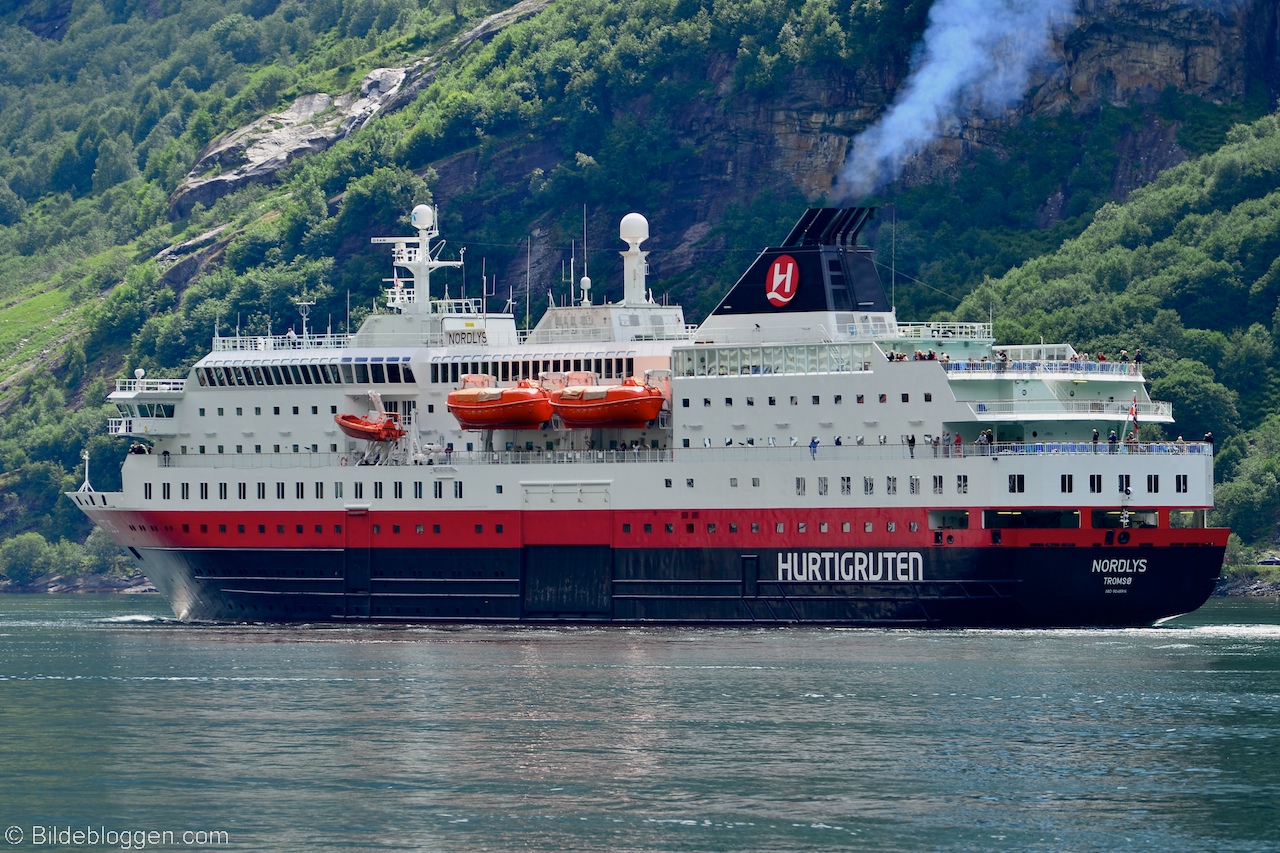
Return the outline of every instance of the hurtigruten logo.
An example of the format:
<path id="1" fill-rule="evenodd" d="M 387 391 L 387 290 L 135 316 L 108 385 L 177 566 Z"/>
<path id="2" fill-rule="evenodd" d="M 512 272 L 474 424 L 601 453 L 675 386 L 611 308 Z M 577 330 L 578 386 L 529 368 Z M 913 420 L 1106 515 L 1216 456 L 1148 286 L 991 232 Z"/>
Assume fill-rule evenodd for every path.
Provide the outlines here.
<path id="1" fill-rule="evenodd" d="M 919 552 L 822 551 L 780 552 L 777 558 L 777 577 L 778 581 L 803 582 L 911 582 L 923 580 L 923 555 Z"/>
<path id="2" fill-rule="evenodd" d="M 766 295 L 769 302 L 776 308 L 781 308 L 787 305 L 794 297 L 798 289 L 799 279 L 799 266 L 793 257 L 789 255 L 781 255 L 773 260 L 766 274 Z"/>

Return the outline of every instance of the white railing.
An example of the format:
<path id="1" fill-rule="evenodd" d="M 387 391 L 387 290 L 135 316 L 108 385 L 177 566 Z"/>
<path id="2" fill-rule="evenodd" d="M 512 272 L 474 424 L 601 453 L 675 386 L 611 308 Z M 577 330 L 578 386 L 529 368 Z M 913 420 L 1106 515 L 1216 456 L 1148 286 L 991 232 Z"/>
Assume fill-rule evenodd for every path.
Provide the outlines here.
<path id="1" fill-rule="evenodd" d="M 1030 400 L 1026 401 L 966 401 L 978 420 L 989 419 L 994 417 L 1057 416 L 1067 415 L 1092 417 L 1096 419 L 1117 421 L 1129 419 L 1132 406 L 1131 402 L 1075 401 L 1053 400 Z M 1154 420 L 1172 420 L 1172 404 L 1163 401 L 1137 403 L 1138 422 Z"/>
<path id="2" fill-rule="evenodd" d="M 186 379 L 116 379 L 116 392 L 147 392 L 180 393 L 184 392 Z"/>
<path id="3" fill-rule="evenodd" d="M 177 435 L 177 428 L 174 420 L 170 418 L 121 417 L 108 419 L 108 435 L 150 436 L 155 437 Z"/>
<path id="4" fill-rule="evenodd" d="M 532 345 L 580 342 L 614 342 L 618 340 L 613 325 L 578 328 L 519 330 L 519 343 Z M 638 330 L 628 338 L 620 342 L 635 340 L 649 341 L 654 340 L 684 341 L 694 339 L 699 327 L 691 324 L 672 326 L 623 327 L 624 334 L 632 329 Z"/>
<path id="5" fill-rule="evenodd" d="M 973 378 L 986 379 L 1013 373 L 1022 374 L 1046 374 L 1083 377 L 1094 376 L 1121 376 L 1143 381 L 1140 364 L 1131 362 L 1057 361 L 1025 361 L 1021 360 L 989 361 L 951 361 L 943 363 L 946 370 L 955 378 Z"/>
<path id="6" fill-rule="evenodd" d="M 961 339 L 987 341 L 993 340 L 991 323 L 940 323 L 897 323 L 899 336 L 908 339 L 928 340 L 939 339 Z"/>
<path id="7" fill-rule="evenodd" d="M 676 450 L 647 448 L 610 450 L 510 451 L 477 451 L 431 452 L 416 465 L 421 467 L 482 465 L 637 464 L 742 461 L 790 461 L 809 465 L 811 454 L 807 444 L 793 447 L 746 446 L 685 448 Z M 907 444 L 820 445 L 815 453 L 818 462 L 918 459 L 971 459 L 996 456 L 1100 455 L 1212 455 L 1213 445 L 1202 442 L 1119 442 L 1112 448 L 1107 442 L 1054 442 L 945 445 L 916 444 L 914 451 Z M 414 467 L 406 464 L 359 465 L 356 455 L 337 453 L 205 454 L 166 455 L 153 453 L 146 454 L 159 467 L 215 469 L 305 469 L 344 468 L 358 472 Z"/>
<path id="8" fill-rule="evenodd" d="M 304 336 L 290 334 L 273 336 L 248 336 L 214 337 L 212 348 L 214 352 L 241 352 L 288 351 L 322 349 L 336 349 L 348 346 L 352 336 L 347 334 L 308 334 Z"/>

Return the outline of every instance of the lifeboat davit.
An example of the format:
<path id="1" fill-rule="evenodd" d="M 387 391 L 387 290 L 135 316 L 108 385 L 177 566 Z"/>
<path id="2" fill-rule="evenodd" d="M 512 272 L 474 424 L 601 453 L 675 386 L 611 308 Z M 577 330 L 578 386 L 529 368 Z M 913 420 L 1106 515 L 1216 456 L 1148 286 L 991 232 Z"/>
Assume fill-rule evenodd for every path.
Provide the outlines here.
<path id="1" fill-rule="evenodd" d="M 335 415 L 335 421 L 341 431 L 352 438 L 375 442 L 388 442 L 397 440 L 406 434 L 405 430 L 400 426 L 397 414 L 388 412 L 377 416 L 365 417 L 349 414 Z"/>
<path id="2" fill-rule="evenodd" d="M 579 385 L 552 392 L 550 400 L 553 409 L 569 428 L 591 428 L 602 427 L 625 428 L 643 428 L 651 421 L 657 418 L 665 399 L 661 391 L 632 378 L 626 378 L 620 384 L 605 386 Z"/>
<path id="3" fill-rule="evenodd" d="M 535 429 L 551 419 L 553 413 L 549 395 L 534 380 L 524 379 L 513 387 L 504 388 L 484 387 L 466 387 L 450 392 L 447 399 L 448 408 L 463 429 L 478 430 L 505 429 Z"/>

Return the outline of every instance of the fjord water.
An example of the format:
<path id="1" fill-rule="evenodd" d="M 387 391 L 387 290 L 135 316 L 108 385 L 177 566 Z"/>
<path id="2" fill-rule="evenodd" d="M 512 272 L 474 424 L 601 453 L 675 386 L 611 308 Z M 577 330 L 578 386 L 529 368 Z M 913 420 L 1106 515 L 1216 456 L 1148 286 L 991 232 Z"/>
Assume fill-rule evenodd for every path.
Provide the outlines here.
<path id="1" fill-rule="evenodd" d="M 185 625 L 172 621 L 158 596 L 0 596 L 0 825 L 13 849 L 113 849 L 136 844 L 137 832 L 171 832 L 151 849 L 315 850 L 764 850 L 1271 851 L 1280 847 L 1280 610 L 1275 600 L 1214 600 L 1198 613 L 1145 630 L 1032 631 L 716 630 L 281 627 Z M 111 844 L 63 833 L 116 831 Z"/>

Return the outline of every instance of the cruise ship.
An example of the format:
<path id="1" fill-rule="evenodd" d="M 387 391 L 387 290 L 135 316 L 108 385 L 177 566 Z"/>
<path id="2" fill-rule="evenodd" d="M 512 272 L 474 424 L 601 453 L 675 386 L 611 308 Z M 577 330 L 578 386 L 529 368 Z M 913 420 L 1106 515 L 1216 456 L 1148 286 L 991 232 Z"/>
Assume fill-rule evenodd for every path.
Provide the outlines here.
<path id="1" fill-rule="evenodd" d="M 1213 487 L 1212 443 L 1136 440 L 1138 424 L 1173 424 L 1171 404 L 1150 399 L 1139 362 L 1093 360 L 1066 345 L 999 345 L 985 322 L 899 323 L 870 252 L 857 238 L 875 211 L 868 208 L 810 208 L 778 245 L 765 248 L 701 325 L 687 325 L 682 308 L 655 301 L 645 281 L 649 222 L 636 212 L 620 220 L 624 293 L 617 303 L 592 300 L 590 281 L 524 331 L 510 311 L 490 312 L 484 299 L 449 298 L 436 209 L 421 204 L 412 211 L 413 236 L 373 238 L 390 247 L 393 270 L 382 308 L 351 334 L 315 333 L 303 318 L 301 334 L 220 336 L 185 376 L 118 379 L 109 431 L 133 439 L 118 491 L 94 491 L 89 481 L 68 497 L 130 554 L 183 620 L 278 622 L 973 627 L 1138 626 L 1194 610 L 1208 598 L 1220 573 L 1229 531 L 1207 526 Z"/>

